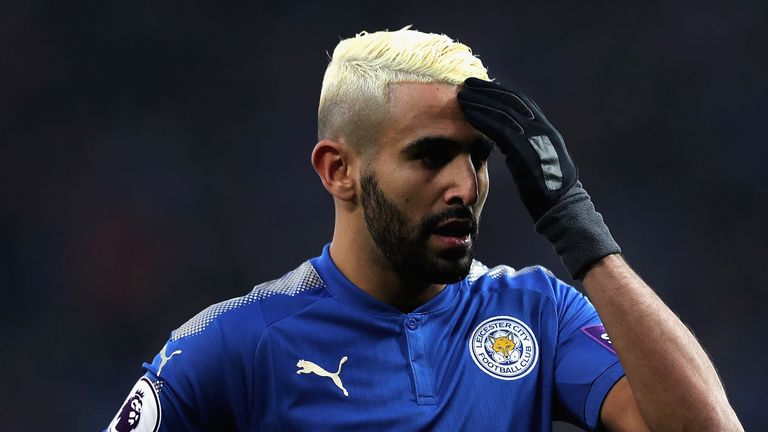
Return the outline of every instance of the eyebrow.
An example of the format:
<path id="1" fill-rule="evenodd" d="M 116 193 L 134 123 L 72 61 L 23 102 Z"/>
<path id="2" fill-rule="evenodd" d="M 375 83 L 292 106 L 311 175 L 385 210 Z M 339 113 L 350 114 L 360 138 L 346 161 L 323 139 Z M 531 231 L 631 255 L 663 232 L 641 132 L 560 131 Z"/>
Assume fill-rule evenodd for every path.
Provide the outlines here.
<path id="1" fill-rule="evenodd" d="M 443 149 L 459 150 L 466 146 L 466 144 L 444 136 L 427 136 L 418 139 L 408 144 L 402 149 L 402 153 L 414 155 L 439 147 Z M 478 150 L 490 153 L 495 148 L 493 141 L 483 136 L 479 136 L 468 145 L 470 152 Z"/>

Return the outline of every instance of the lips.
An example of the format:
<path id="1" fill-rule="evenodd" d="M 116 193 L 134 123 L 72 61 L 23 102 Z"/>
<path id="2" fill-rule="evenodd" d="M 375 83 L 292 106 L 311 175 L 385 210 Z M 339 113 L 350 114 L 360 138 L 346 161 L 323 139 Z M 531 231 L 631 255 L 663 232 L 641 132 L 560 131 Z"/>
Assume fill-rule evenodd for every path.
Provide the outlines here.
<path id="1" fill-rule="evenodd" d="M 438 226 L 434 231 L 435 234 L 448 237 L 456 237 L 463 238 L 469 236 L 472 232 L 472 224 L 470 220 L 466 219 L 453 219 Z"/>

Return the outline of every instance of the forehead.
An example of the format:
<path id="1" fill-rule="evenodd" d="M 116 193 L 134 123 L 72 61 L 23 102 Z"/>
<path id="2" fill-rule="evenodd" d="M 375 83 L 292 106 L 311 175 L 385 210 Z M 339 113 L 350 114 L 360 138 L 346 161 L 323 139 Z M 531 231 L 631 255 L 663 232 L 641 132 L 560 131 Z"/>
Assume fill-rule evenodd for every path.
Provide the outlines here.
<path id="1" fill-rule="evenodd" d="M 385 147 L 398 144 L 403 145 L 427 136 L 437 136 L 446 137 L 461 142 L 471 142 L 481 136 L 466 120 L 455 96 L 460 90 L 459 86 L 439 83 L 394 83 L 390 88 L 389 117 L 382 132 L 382 143 Z"/>

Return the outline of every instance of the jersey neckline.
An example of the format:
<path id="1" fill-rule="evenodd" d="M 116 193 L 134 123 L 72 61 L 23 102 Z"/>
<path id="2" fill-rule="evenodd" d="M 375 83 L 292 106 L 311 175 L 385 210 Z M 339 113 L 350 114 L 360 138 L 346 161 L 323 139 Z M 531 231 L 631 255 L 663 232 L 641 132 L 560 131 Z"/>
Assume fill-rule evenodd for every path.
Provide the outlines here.
<path id="1" fill-rule="evenodd" d="M 330 255 L 330 242 L 324 246 L 321 255 L 310 260 L 310 262 L 317 272 L 331 294 L 339 300 L 356 308 L 379 314 L 406 316 L 416 314 L 426 314 L 438 311 L 450 305 L 457 296 L 462 285 L 466 279 L 447 285 L 443 290 L 434 297 L 411 312 L 405 313 L 373 297 L 351 282 L 338 268 Z"/>

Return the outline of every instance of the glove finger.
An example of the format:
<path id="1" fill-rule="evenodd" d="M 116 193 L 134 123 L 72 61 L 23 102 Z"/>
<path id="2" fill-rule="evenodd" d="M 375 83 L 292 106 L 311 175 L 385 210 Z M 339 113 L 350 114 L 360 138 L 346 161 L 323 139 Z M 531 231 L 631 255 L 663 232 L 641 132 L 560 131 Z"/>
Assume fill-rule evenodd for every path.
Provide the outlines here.
<path id="1" fill-rule="evenodd" d="M 464 82 L 464 86 L 479 89 L 483 88 L 496 89 L 506 89 L 495 81 L 489 81 L 485 80 L 474 77 L 468 77 Z"/>
<path id="2" fill-rule="evenodd" d="M 525 116 L 523 115 L 516 109 L 503 102 L 493 98 L 488 95 L 474 91 L 465 88 L 460 91 L 457 96 L 460 103 L 470 102 L 477 105 L 481 105 L 501 111 L 505 113 L 515 121 L 519 125 L 524 125 L 527 121 Z"/>
<path id="3" fill-rule="evenodd" d="M 541 109 L 534 100 L 524 94 L 518 92 L 514 92 L 526 105 L 526 106 L 530 108 L 533 113 L 534 117 L 546 121 L 546 118 L 543 113 Z"/>
<path id="4" fill-rule="evenodd" d="M 514 91 L 494 82 L 486 81 L 475 78 L 468 78 L 464 84 L 464 89 L 472 93 L 479 93 L 510 107 L 526 118 L 531 119 L 535 118 L 534 110 L 532 108 L 531 100 L 521 93 Z"/>
<path id="5" fill-rule="evenodd" d="M 525 131 L 521 124 L 511 115 L 506 111 L 487 105 L 470 101 L 461 101 L 460 104 L 464 110 L 465 117 L 467 113 L 480 113 L 493 122 L 487 125 L 489 130 L 500 131 L 511 131 L 523 138 L 525 137 Z"/>
<path id="6" fill-rule="evenodd" d="M 465 117 L 470 124 L 476 129 L 494 141 L 503 153 L 507 154 L 514 150 L 513 140 L 525 140 L 524 130 L 518 123 L 505 112 L 483 105 L 476 104 L 472 102 L 462 102 Z"/>

